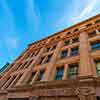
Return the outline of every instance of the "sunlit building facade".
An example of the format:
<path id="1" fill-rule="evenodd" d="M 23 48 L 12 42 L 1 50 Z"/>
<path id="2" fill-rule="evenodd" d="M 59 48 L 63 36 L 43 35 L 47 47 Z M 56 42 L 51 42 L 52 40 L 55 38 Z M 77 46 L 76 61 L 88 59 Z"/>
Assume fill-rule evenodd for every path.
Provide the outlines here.
<path id="1" fill-rule="evenodd" d="M 0 76 L 0 100 L 100 100 L 100 14 L 99 14 L 95 16 L 77 24 L 63 30 L 41 40 L 28 45 L 27 49 L 10 65 L 9 69 L 5 70 Z"/>

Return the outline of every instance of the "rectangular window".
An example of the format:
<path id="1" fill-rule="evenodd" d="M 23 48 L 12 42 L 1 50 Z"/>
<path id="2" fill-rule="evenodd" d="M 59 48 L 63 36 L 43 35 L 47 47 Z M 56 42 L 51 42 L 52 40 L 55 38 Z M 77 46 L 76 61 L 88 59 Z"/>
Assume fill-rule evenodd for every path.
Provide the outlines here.
<path id="1" fill-rule="evenodd" d="M 48 63 L 51 59 L 52 55 L 48 55 L 48 56 L 45 62 L 43 63 Z"/>
<path id="2" fill-rule="evenodd" d="M 100 19 L 98 20 L 96 20 L 95 23 L 100 23 Z"/>
<path id="3" fill-rule="evenodd" d="M 75 48 L 71 48 L 71 56 L 75 56 L 78 55 L 79 52 L 78 47 L 73 47 Z"/>
<path id="4" fill-rule="evenodd" d="M 68 51 L 67 50 L 63 50 L 60 55 L 61 58 L 63 58 L 67 57 Z"/>
<path id="5" fill-rule="evenodd" d="M 62 66 L 62 67 L 57 69 L 57 73 L 55 79 L 56 80 L 61 80 L 63 76 L 64 72 L 64 66 Z"/>
<path id="6" fill-rule="evenodd" d="M 89 38 L 90 37 L 92 37 L 96 36 L 96 31 L 95 31 L 88 33 Z"/>
<path id="7" fill-rule="evenodd" d="M 41 57 L 41 60 L 40 58 L 39 64 L 43 64 L 42 63 L 45 57 Z"/>
<path id="8" fill-rule="evenodd" d="M 65 47 L 66 46 L 70 44 L 70 40 L 65 40 L 64 43 Z"/>
<path id="9" fill-rule="evenodd" d="M 72 39 L 72 43 L 74 43 L 79 42 L 79 38 L 77 37 L 76 37 Z"/>
<path id="10" fill-rule="evenodd" d="M 29 76 L 29 81 L 28 79 L 27 84 L 30 84 L 31 83 L 33 78 L 34 78 L 35 74 L 35 72 L 32 72 L 30 78 Z"/>
<path id="11" fill-rule="evenodd" d="M 96 41 L 91 43 L 91 48 L 93 51 L 98 50 L 100 50 L 100 41 Z"/>
<path id="12" fill-rule="evenodd" d="M 95 60 L 95 62 L 97 74 L 98 75 L 100 76 L 100 59 L 96 59 L 98 60 Z"/>
<path id="13" fill-rule="evenodd" d="M 44 71 L 40 71 L 40 74 L 39 72 L 38 77 L 36 81 L 38 81 L 42 80 L 44 73 Z"/>
<path id="14" fill-rule="evenodd" d="M 70 64 L 69 66 L 68 73 L 68 77 L 72 79 L 73 79 L 74 77 L 75 79 L 78 74 L 78 64 L 76 63 L 74 64 Z"/>

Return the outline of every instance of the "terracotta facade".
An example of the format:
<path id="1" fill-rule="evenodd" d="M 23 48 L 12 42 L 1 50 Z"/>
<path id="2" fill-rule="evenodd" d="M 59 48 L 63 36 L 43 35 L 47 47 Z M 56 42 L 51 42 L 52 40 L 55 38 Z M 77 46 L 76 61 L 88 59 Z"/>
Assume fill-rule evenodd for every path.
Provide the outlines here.
<path id="1" fill-rule="evenodd" d="M 100 100 L 100 14 L 98 14 L 98 15 L 72 26 L 44 39 L 28 45 L 27 49 L 11 64 L 9 69 L 7 69 L 4 73 L 0 74 L 0 100 Z"/>

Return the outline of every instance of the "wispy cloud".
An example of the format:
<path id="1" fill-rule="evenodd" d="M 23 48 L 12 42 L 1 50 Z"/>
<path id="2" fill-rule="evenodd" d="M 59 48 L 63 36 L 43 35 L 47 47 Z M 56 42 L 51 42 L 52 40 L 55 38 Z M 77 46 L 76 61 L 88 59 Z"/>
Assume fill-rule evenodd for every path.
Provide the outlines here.
<path id="1" fill-rule="evenodd" d="M 87 16 L 90 15 L 91 12 L 93 11 L 94 8 L 94 9 L 97 3 L 100 3 L 100 0 L 92 0 L 92 1 L 91 0 L 87 0 L 87 3 L 86 5 L 81 12 L 78 12 L 78 16 L 75 17 L 75 15 L 73 17 L 72 16 L 70 18 L 71 23 L 74 23 L 83 19 L 85 17 Z M 60 18 L 58 22 L 56 23 L 56 27 L 59 27 L 65 25 L 68 18 L 68 15 L 67 12 Z M 76 7 L 78 6 L 78 2 Z M 75 12 L 72 12 L 75 13 Z M 74 7 L 73 7 L 74 8 Z M 72 14 L 71 15 L 72 15 Z M 70 16 L 70 15 L 69 15 Z"/>
<path id="2" fill-rule="evenodd" d="M 36 5 L 35 0 L 27 0 L 27 12 L 26 10 L 27 16 L 27 20 L 29 29 L 31 32 L 39 27 L 40 19 L 40 14 L 37 8 L 36 9 Z"/>
<path id="3" fill-rule="evenodd" d="M 15 37 L 8 37 L 10 36 L 4 38 L 4 42 L 6 46 L 8 49 L 8 51 L 15 50 L 17 50 L 19 47 L 19 40 Z"/>
<path id="4" fill-rule="evenodd" d="M 89 0 L 88 1 L 88 2 L 86 6 L 79 15 L 80 16 L 77 16 L 73 19 L 76 20 L 77 20 L 82 18 L 90 13 L 91 13 L 94 8 L 94 7 L 98 0 L 91 0 L 93 1 Z"/>

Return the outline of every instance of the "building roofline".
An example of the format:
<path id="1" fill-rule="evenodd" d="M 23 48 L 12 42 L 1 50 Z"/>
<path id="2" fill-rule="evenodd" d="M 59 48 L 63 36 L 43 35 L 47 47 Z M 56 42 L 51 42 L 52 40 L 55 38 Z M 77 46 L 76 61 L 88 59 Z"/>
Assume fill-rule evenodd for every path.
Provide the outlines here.
<path id="1" fill-rule="evenodd" d="M 83 21 L 73 25 L 58 32 L 56 32 L 53 34 L 44 38 L 39 40 L 29 44 L 27 45 L 30 46 L 39 42 L 47 39 L 60 33 L 65 32 L 65 31 L 77 26 L 82 24 L 95 18 L 100 16 L 100 14 L 98 14 L 96 15 L 91 17 L 85 20 L 83 20 Z"/>

